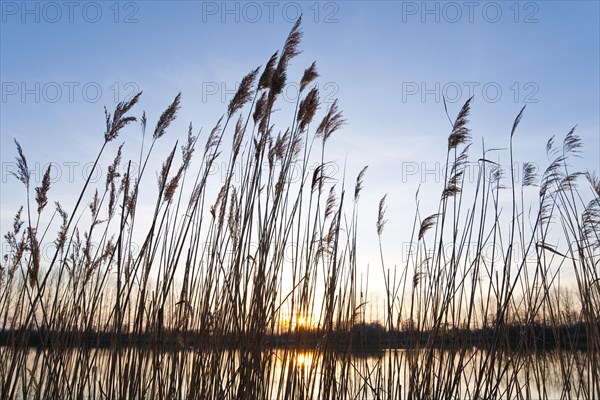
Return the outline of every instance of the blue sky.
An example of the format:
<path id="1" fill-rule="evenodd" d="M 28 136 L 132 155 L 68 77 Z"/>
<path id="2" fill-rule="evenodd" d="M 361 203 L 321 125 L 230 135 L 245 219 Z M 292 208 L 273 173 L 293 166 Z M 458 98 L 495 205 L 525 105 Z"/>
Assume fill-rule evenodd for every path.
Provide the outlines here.
<path id="1" fill-rule="evenodd" d="M 429 194 L 439 193 L 440 173 L 425 173 L 444 161 L 446 139 L 450 128 L 441 99 L 444 94 L 449 100 L 449 113 L 453 118 L 471 93 L 475 96 L 471 118 L 475 158 L 483 137 L 487 147 L 507 147 L 513 119 L 524 104 L 528 107 L 515 139 L 516 159 L 546 165 L 545 143 L 553 134 L 561 137 L 576 125 L 585 145 L 585 154 L 576 163 L 579 168 L 600 171 L 600 60 L 600 10 L 598 1 L 474 2 L 347 1 L 267 2 L 148 1 L 128 2 L 1 2 L 0 70 L 2 86 L 0 134 L 0 155 L 2 162 L 0 228 L 5 233 L 16 208 L 25 200 L 23 190 L 8 173 L 14 165 L 14 137 L 21 143 L 31 164 L 54 162 L 62 168 L 55 194 L 67 202 L 70 185 L 83 182 L 84 165 L 93 159 L 102 141 L 104 105 L 110 110 L 133 91 L 145 91 L 139 110 L 145 109 L 152 124 L 179 91 L 183 92 L 182 108 L 163 153 L 184 136 L 190 120 L 196 128 L 210 129 L 225 110 L 237 82 L 250 70 L 265 63 L 273 52 L 280 48 L 298 12 L 304 12 L 302 54 L 293 60 L 289 75 L 292 86 L 314 59 L 320 72 L 319 86 L 326 102 L 338 98 L 349 124 L 330 140 L 330 155 L 341 167 L 346 159 L 348 179 L 352 180 L 364 165 L 369 165 L 361 207 L 362 263 L 378 264 L 374 228 L 379 198 L 388 192 L 388 224 L 384 243 L 389 264 L 399 263 L 398 244 L 409 240 L 407 225 L 412 222 L 415 190 L 422 183 L 424 214 L 435 212 L 435 201 L 428 202 Z M 141 138 L 137 130 L 128 130 L 123 138 L 135 149 Z"/>

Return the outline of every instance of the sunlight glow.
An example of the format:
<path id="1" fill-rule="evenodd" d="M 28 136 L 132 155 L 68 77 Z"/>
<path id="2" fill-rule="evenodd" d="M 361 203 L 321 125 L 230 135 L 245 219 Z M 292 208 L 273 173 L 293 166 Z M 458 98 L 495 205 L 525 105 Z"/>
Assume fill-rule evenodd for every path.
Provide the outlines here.
<path id="1" fill-rule="evenodd" d="M 297 326 L 300 327 L 307 327 L 307 321 L 305 317 L 300 315 L 300 316 L 297 317 Z"/>
<path id="2" fill-rule="evenodd" d="M 285 318 L 282 321 L 282 328 L 287 329 L 291 328 L 292 329 L 315 330 L 318 326 L 318 319 L 313 316 L 298 314 L 294 315 L 296 316 Z"/>
<path id="3" fill-rule="evenodd" d="M 299 367 L 308 366 L 312 364 L 313 357 L 313 353 L 311 352 L 300 352 L 300 351 L 296 353 L 296 362 Z"/>

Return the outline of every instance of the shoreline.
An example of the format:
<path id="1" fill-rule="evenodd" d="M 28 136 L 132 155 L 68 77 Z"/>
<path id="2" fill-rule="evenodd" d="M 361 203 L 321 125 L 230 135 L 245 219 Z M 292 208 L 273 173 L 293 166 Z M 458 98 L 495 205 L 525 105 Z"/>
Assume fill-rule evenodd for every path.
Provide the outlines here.
<path id="1" fill-rule="evenodd" d="M 351 330 L 332 331 L 329 335 L 320 330 L 300 330 L 288 333 L 268 334 L 259 332 L 242 334 L 168 330 L 137 333 L 100 332 L 91 330 L 86 331 L 0 330 L 0 346 L 17 348 L 28 347 L 41 349 L 48 348 L 56 349 L 95 348 L 100 349 L 136 347 L 142 349 L 158 350 L 159 348 L 171 350 L 198 349 L 237 350 L 246 348 L 311 350 L 316 349 L 330 349 L 335 351 L 356 353 L 392 350 L 433 348 L 447 350 L 472 348 L 483 350 L 493 347 L 514 351 L 564 350 L 585 351 L 589 350 L 585 324 L 581 323 L 556 327 L 545 325 L 515 326 L 503 326 L 498 330 L 493 328 L 473 329 L 450 329 L 443 333 L 437 335 L 430 331 L 387 331 L 379 324 L 357 325 Z"/>

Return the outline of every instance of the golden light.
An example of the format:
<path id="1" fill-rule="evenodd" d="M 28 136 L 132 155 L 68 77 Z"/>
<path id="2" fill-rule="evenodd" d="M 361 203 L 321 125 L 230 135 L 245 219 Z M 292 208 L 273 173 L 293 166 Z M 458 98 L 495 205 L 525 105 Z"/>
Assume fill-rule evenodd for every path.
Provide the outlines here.
<path id="1" fill-rule="evenodd" d="M 287 328 L 295 329 L 310 330 L 318 328 L 318 321 L 313 318 L 309 315 L 303 314 L 297 314 L 288 318 L 283 318 L 281 326 L 285 329 L 289 329 Z"/>
<path id="2" fill-rule="evenodd" d="M 301 367 L 305 365 L 310 365 L 312 364 L 313 354 L 310 352 L 297 352 L 296 355 L 296 362 L 297 366 Z"/>
<path id="3" fill-rule="evenodd" d="M 299 354 L 297 354 L 297 364 L 299 365 L 303 365 L 305 361 L 305 355 L 301 353 Z"/>
<path id="4" fill-rule="evenodd" d="M 309 327 L 307 325 L 307 321 L 305 317 L 300 315 L 301 316 L 297 316 L 296 323 L 297 326 L 303 328 Z"/>
<path id="5" fill-rule="evenodd" d="M 294 321 L 290 321 L 291 324 L 293 328 L 300 329 L 308 330 L 311 329 L 316 329 L 318 325 L 318 322 L 313 319 L 311 315 L 307 315 L 297 314 L 294 319 Z"/>

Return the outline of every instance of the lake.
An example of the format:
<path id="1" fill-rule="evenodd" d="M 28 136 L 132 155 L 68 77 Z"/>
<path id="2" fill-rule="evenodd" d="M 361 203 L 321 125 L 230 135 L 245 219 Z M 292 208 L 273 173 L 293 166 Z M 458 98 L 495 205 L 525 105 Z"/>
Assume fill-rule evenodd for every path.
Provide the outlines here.
<path id="1" fill-rule="evenodd" d="M 60 352 L 50 352 L 34 348 L 20 353 L 4 346 L 0 351 L 3 397 L 20 399 L 35 397 L 38 391 L 42 398 L 206 398 L 225 399 L 242 398 L 289 399 L 320 399 L 329 398 L 352 399 L 467 398 L 512 398 L 534 399 L 593 398 L 598 388 L 597 378 L 592 378 L 596 358 L 585 352 L 546 352 L 523 354 L 466 349 L 448 350 L 386 350 L 379 353 L 359 355 L 309 350 L 277 349 L 254 354 L 250 351 L 208 350 L 165 351 L 124 347 L 120 352 L 106 349 L 70 349 Z M 12 364 L 28 366 L 26 370 L 11 370 Z"/>

